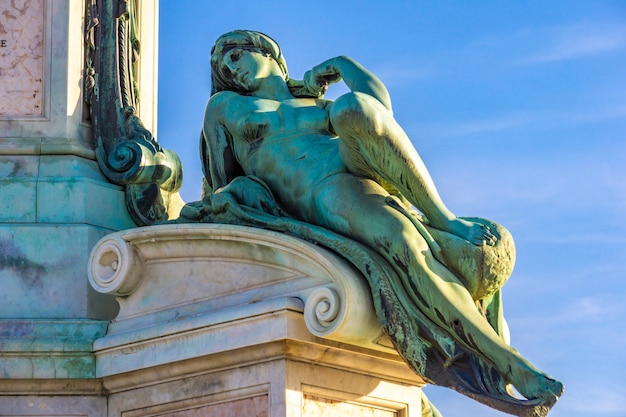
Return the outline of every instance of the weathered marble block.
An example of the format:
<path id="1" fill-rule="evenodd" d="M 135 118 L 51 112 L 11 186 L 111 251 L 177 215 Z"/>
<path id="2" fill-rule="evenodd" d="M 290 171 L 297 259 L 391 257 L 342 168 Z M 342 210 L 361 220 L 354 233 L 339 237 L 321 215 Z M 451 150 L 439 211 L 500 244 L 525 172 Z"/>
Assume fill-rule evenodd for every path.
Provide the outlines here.
<path id="1" fill-rule="evenodd" d="M 117 296 L 120 307 L 119 313 L 109 326 L 106 335 L 94 341 L 96 376 L 101 379 L 108 395 L 108 415 L 132 417 L 159 415 L 171 417 L 195 417 L 201 415 L 295 417 L 360 415 L 421 417 L 421 387 L 425 384 L 386 342 L 375 316 L 366 280 L 344 259 L 323 248 L 287 235 L 248 227 L 212 224 L 182 225 L 148 227 L 116 232 L 101 239 L 90 254 L 89 281 L 99 291 Z"/>
<path id="2" fill-rule="evenodd" d="M 129 371 L 139 366 L 155 365 L 269 341 L 282 337 L 290 337 L 289 330 L 271 327 L 253 330 L 252 323 L 277 310 L 286 310 L 301 313 L 309 333 L 305 340 L 315 336 L 386 352 L 392 352 L 376 319 L 367 283 L 354 267 L 330 251 L 287 235 L 241 226 L 211 225 L 166 225 L 135 229 L 115 233 L 103 238 L 93 249 L 89 264 L 89 278 L 92 286 L 98 291 L 119 296 L 120 312 L 110 326 L 106 337 L 95 342 L 94 349 L 99 358 L 99 375 Z M 188 348 L 184 346 L 172 347 L 165 335 L 186 334 L 197 342 Z M 121 350 L 131 346 L 134 352 L 121 355 Z M 239 337 L 229 337 L 236 332 Z"/>

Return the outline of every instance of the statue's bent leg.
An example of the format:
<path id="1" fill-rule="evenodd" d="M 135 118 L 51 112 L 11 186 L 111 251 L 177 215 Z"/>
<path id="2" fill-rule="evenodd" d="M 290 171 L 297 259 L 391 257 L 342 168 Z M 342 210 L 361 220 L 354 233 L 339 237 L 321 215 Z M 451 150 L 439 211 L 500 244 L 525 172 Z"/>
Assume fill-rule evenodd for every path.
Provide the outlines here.
<path id="1" fill-rule="evenodd" d="M 489 358 L 501 373 L 521 394 L 530 399 L 540 398 L 547 400 L 560 395 L 562 388 L 560 384 L 538 370 L 506 344 L 478 311 L 472 298 L 459 279 L 433 257 L 426 242 L 407 218 L 386 203 L 387 192 L 378 184 L 371 180 L 344 173 L 333 175 L 316 186 L 315 193 L 315 203 L 316 223 L 368 245 L 385 257 L 408 289 L 410 300 L 437 325 L 447 330 L 449 334 L 468 349 L 481 356 Z"/>
<path id="2" fill-rule="evenodd" d="M 457 218 L 445 205 L 441 199 L 430 175 L 419 155 L 402 129 L 394 119 L 391 112 L 378 101 L 369 95 L 357 92 L 343 95 L 333 103 L 330 109 L 330 120 L 333 128 L 340 138 L 340 151 L 342 159 L 350 172 L 373 179 L 383 185 L 389 184 L 397 189 L 416 207 L 423 212 L 433 227 L 452 233 L 475 244 L 492 243 L 496 237 L 483 225 Z"/>

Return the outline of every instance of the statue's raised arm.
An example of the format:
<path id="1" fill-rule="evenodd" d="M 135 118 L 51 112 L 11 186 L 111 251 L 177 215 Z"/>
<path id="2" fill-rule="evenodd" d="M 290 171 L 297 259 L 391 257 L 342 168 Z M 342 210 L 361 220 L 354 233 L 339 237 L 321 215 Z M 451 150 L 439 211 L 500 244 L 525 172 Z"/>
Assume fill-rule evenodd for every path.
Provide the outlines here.
<path id="1" fill-rule="evenodd" d="M 223 192 L 235 178 L 252 178 L 263 198 L 275 199 L 275 207 L 266 211 L 267 201 L 260 205 L 239 192 L 238 203 L 324 228 L 374 251 L 383 258 L 401 293 L 395 294 L 393 303 L 402 307 L 401 317 L 409 326 L 388 326 L 387 330 L 397 349 L 413 370 L 434 383 L 448 386 L 500 410 L 523 416 L 544 416 L 562 393 L 562 384 L 538 370 L 507 344 L 500 304 L 500 289 L 511 273 L 514 261 L 514 245 L 507 230 L 493 222 L 477 218 L 459 218 L 446 207 L 418 153 L 392 115 L 390 95 L 380 80 L 353 59 L 342 56 L 327 60 L 306 72 L 302 81 L 290 79 L 279 45 L 266 35 L 251 31 L 234 31 L 220 37 L 213 48 L 211 58 L 213 93 L 207 106 L 201 146 L 206 176 L 213 194 Z M 443 334 L 451 344 L 445 346 L 436 340 L 423 341 L 427 332 L 400 334 L 402 329 L 418 324 Z M 334 101 L 322 99 L 330 84 L 344 81 L 351 91 Z M 432 345 L 429 351 L 438 351 L 425 362 L 414 354 L 419 344 Z M 513 385 L 525 399 L 517 399 L 507 394 L 507 385 Z M 462 368 L 471 368 L 475 383 L 459 376 Z"/>
<path id="2" fill-rule="evenodd" d="M 328 60 L 314 67 L 305 73 L 303 82 L 308 89 L 312 91 L 319 90 L 320 94 L 324 94 L 330 85 L 342 80 L 352 92 L 357 92 L 366 94 L 377 100 L 391 112 L 391 101 L 388 91 L 382 82 L 374 75 L 357 62 L 350 58 L 345 56 L 340 56 Z"/>

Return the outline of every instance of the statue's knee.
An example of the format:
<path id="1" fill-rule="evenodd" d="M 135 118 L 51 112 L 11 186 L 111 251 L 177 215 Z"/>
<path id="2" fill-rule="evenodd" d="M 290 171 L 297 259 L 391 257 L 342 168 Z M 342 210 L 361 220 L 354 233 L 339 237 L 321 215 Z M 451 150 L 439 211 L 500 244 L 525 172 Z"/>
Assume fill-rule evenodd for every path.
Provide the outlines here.
<path id="1" fill-rule="evenodd" d="M 357 92 L 351 92 L 341 96 L 334 102 L 330 108 L 329 113 L 331 123 L 338 132 L 346 129 L 351 130 L 362 130 L 363 127 L 377 123 L 380 118 L 380 109 L 377 109 L 377 101 L 372 97 L 366 94 Z"/>
<path id="2" fill-rule="evenodd" d="M 350 118 L 354 116 L 354 113 L 359 111 L 357 102 L 353 92 L 343 95 L 334 101 L 329 110 L 329 114 L 332 125 L 344 125 Z"/>
<path id="3" fill-rule="evenodd" d="M 331 116 L 341 116 L 350 113 L 366 113 L 376 100 L 366 94 L 358 92 L 350 92 L 338 97 L 330 108 Z"/>

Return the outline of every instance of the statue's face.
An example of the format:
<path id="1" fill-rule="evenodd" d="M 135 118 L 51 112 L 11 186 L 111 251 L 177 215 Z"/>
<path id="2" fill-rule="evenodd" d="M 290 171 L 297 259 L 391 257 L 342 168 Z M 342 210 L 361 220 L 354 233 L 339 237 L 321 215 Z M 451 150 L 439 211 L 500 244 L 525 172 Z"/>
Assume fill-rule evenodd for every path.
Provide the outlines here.
<path id="1" fill-rule="evenodd" d="M 261 81 L 266 78 L 276 76 L 285 77 L 280 67 L 271 55 L 262 51 L 257 48 L 247 47 L 234 47 L 226 52 L 222 59 L 221 66 L 221 71 L 225 78 L 230 79 L 243 90 L 249 92 L 257 90 Z"/>

